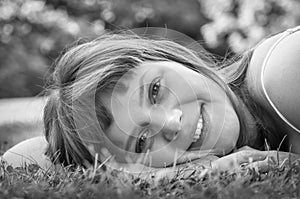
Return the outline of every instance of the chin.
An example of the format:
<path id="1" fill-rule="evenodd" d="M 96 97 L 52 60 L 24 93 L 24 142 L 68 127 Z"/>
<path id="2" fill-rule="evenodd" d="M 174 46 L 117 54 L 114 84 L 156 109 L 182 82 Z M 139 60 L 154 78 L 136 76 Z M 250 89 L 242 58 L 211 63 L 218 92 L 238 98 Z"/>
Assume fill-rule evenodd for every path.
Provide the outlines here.
<path id="1" fill-rule="evenodd" d="M 230 144 L 219 146 L 213 149 L 214 154 L 218 156 L 223 156 L 228 154 L 232 152 L 236 147 L 236 141 L 234 144 Z"/>

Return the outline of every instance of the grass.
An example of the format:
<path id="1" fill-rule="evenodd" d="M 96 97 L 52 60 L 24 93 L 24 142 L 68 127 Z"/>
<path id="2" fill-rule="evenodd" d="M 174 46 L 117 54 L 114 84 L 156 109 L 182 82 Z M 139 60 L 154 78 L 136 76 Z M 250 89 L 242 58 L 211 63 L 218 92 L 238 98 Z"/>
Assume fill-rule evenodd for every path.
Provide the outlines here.
<path id="1" fill-rule="evenodd" d="M 300 165 L 298 161 L 293 164 L 284 168 L 271 167 L 267 173 L 259 173 L 253 169 L 244 170 L 239 172 L 231 173 L 217 173 L 207 172 L 204 176 L 201 167 L 196 165 L 191 165 L 184 168 L 194 171 L 188 176 L 183 176 L 179 174 L 184 170 L 179 171 L 177 176 L 170 178 L 163 178 L 157 181 L 150 176 L 146 179 L 121 171 L 114 170 L 107 167 L 101 167 L 97 169 L 92 168 L 88 169 L 76 168 L 77 169 L 64 168 L 58 172 L 52 170 L 47 171 L 43 170 L 37 165 L 27 165 L 24 167 L 14 169 L 2 162 L 0 169 L 0 198 L 85 198 L 118 198 L 122 199 L 149 198 L 206 198 L 210 199 L 221 198 L 229 199 L 240 198 L 270 198 L 274 199 L 279 198 L 300 198 Z"/>
<path id="2" fill-rule="evenodd" d="M 194 198 L 216 199 L 218 198 L 227 199 L 241 198 L 245 199 L 252 198 L 262 199 L 267 198 L 300 198 L 300 163 L 296 162 L 283 168 L 272 167 L 265 173 L 259 173 L 252 169 L 245 170 L 233 173 L 217 173 L 207 172 L 204 176 L 201 165 L 189 165 L 184 169 L 179 171 L 177 176 L 170 178 L 163 178 L 157 181 L 150 176 L 146 179 L 124 172 L 102 167 L 97 169 L 91 168 L 86 170 L 79 168 L 76 169 L 64 168 L 60 171 L 46 170 L 41 169 L 38 165 L 27 165 L 24 167 L 14 169 L 3 162 L 0 162 L 0 199 L 11 198 L 32 198 L 36 199 L 41 198 L 76 198 L 80 199 L 97 198 L 135 199 L 136 198 Z M 0 125 L 1 140 L 6 142 L 0 144 L 0 154 L 17 141 L 24 138 L 20 136 L 20 132 L 25 132 L 24 135 L 28 132 L 33 132 L 35 128 L 25 123 L 15 123 L 7 125 Z M 188 170 L 190 175 L 185 176 L 179 175 Z"/>

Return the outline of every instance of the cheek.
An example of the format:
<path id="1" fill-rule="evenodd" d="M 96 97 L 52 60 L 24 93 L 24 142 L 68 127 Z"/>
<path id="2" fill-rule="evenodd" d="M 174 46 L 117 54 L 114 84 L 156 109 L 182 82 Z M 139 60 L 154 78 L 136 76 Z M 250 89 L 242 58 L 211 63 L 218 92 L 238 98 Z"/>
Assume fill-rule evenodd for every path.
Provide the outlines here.
<path id="1" fill-rule="evenodd" d="M 200 74 L 196 73 L 197 74 L 194 74 L 189 77 L 188 82 L 189 90 L 192 90 L 193 93 L 196 98 L 203 101 L 208 102 L 212 102 L 222 97 L 223 92 L 219 85 L 212 80 Z"/>
<path id="2" fill-rule="evenodd" d="M 235 112 L 234 108 L 230 105 L 227 105 L 225 109 L 225 114 L 224 131 L 223 136 L 227 136 L 230 138 L 231 142 L 237 140 L 238 136 L 239 136 L 240 126 L 239 119 L 236 112 Z"/>
<path id="3" fill-rule="evenodd" d="M 147 161 L 147 165 L 149 166 L 156 167 L 164 167 L 169 165 L 173 163 L 175 159 L 178 159 L 185 151 L 185 149 L 183 149 L 180 143 L 174 142 L 167 143 L 157 142 L 157 144 L 153 145 L 153 146 L 149 155 L 149 157 Z"/>
<path id="4" fill-rule="evenodd" d="M 172 162 L 174 157 L 175 151 L 171 146 L 171 143 L 164 141 L 160 135 L 156 135 L 158 136 L 155 136 L 155 140 L 151 149 L 151 151 L 149 154 L 148 161 L 147 161 L 149 166 L 156 167 L 164 167 Z"/>
<path id="5" fill-rule="evenodd" d="M 198 74 L 197 75 L 188 73 L 186 74 L 184 73 L 180 74 L 176 72 L 176 73 L 169 74 L 169 75 L 165 77 L 165 83 L 167 90 L 170 95 L 171 96 L 175 97 L 177 101 L 183 102 L 187 99 L 191 100 L 195 100 L 197 99 L 197 95 L 199 88 L 203 88 L 204 84 L 203 82 Z"/>
<path id="6" fill-rule="evenodd" d="M 213 149 L 219 152 L 221 156 L 224 153 L 230 152 L 235 146 L 239 136 L 240 126 L 238 117 L 236 113 L 232 107 L 230 106 L 226 106 L 223 117 L 217 118 L 220 121 L 214 120 L 212 125 L 211 130 L 204 142 L 203 149 Z M 222 121 L 224 122 L 219 122 Z"/>
<path id="7" fill-rule="evenodd" d="M 174 160 L 176 151 L 168 147 L 166 147 L 157 151 L 151 152 L 149 158 L 152 159 L 148 161 L 149 166 L 154 167 L 164 167 L 170 165 Z"/>

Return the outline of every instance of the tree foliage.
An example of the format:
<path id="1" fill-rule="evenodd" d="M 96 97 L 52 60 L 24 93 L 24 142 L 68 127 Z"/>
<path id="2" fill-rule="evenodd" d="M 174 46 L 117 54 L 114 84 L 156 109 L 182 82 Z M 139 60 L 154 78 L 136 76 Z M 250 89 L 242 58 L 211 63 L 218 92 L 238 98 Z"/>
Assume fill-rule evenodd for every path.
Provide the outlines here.
<path id="1" fill-rule="evenodd" d="M 89 38 L 91 39 L 102 33 L 106 29 L 132 28 L 146 26 L 160 26 L 179 30 L 195 38 L 200 38 L 199 28 L 206 22 L 200 11 L 199 1 L 193 0 L 184 1 L 176 0 L 167 0 L 163 1 L 157 0 L 146 1 L 134 0 L 27 0 L 0 0 L 0 91 L 0 98 L 7 97 L 31 96 L 36 95 L 43 90 L 44 80 L 51 65 L 58 54 L 65 46 L 81 37 Z"/>
<path id="2" fill-rule="evenodd" d="M 152 27 L 164 27 L 176 30 L 185 34 L 202 43 L 205 48 L 214 53 L 224 56 L 227 51 L 241 52 L 259 41 L 266 35 L 299 24 L 300 16 L 299 1 L 293 0 L 217 0 L 211 1 L 199 0 L 79 0 L 0 0 L 0 98 L 8 97 L 35 96 L 43 90 L 44 81 L 47 76 L 47 71 L 51 70 L 51 66 L 60 51 L 67 45 L 81 37 L 94 38 L 107 29 L 113 30 L 123 28 L 134 28 L 147 26 Z"/>
<path id="3" fill-rule="evenodd" d="M 212 1 L 200 0 L 204 13 L 211 21 L 203 26 L 201 29 L 205 40 L 211 48 L 215 48 L 225 43 L 235 52 L 238 53 L 242 52 L 258 43 L 265 37 L 282 31 L 300 24 L 300 0 L 263 0 L 265 1 L 257 0 L 216 0 Z"/>

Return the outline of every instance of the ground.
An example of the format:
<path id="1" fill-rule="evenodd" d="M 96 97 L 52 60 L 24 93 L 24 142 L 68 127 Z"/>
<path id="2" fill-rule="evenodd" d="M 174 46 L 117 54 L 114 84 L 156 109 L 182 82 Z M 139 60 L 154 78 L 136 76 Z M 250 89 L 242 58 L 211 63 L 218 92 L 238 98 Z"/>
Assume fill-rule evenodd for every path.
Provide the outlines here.
<path id="1" fill-rule="evenodd" d="M 226 198 L 230 199 L 239 198 L 300 198 L 300 165 L 298 160 L 294 164 L 289 164 L 284 167 L 271 166 L 267 172 L 261 173 L 253 169 L 246 169 L 230 173 L 226 172 L 219 173 L 205 170 L 199 164 L 191 164 L 182 169 L 178 170 L 178 174 L 172 177 L 159 179 L 152 177 L 155 174 L 150 174 L 146 177 L 141 175 L 133 175 L 125 172 L 112 169 L 103 165 L 96 165 L 92 168 L 85 169 L 81 168 L 64 168 L 58 171 L 52 170 L 43 170 L 37 165 L 27 165 L 22 168 L 13 168 L 4 162 L 0 162 L 0 198 L 85 198 L 126 198 L 134 199 L 137 198 L 207 198 Z M 36 131 L 37 134 L 41 132 L 41 126 L 37 126 L 23 121 L 31 117 L 19 117 L 24 119 L 22 119 L 9 125 L 5 122 L 1 124 L 1 116 L 0 119 L 0 127 L 1 139 L 12 134 L 15 135 L 22 130 L 27 130 L 24 132 Z M 29 98 L 29 102 L 34 104 L 37 111 L 43 106 L 43 100 L 33 101 Z M 7 143 L 1 142 L 0 147 L 2 149 L 7 148 Z M 3 110 L 6 105 L 1 107 L 0 102 L 0 110 Z M 33 115 L 40 112 L 31 111 Z M 27 132 L 24 136 L 31 136 Z"/>
<path id="2" fill-rule="evenodd" d="M 180 170 L 176 176 L 169 178 L 154 179 L 150 173 L 146 179 L 138 175 L 134 175 L 121 171 L 113 170 L 102 165 L 87 169 L 77 168 L 65 168 L 59 171 L 43 170 L 36 165 L 28 165 L 22 168 L 18 168 L 14 169 L 2 162 L 0 170 L 0 198 L 86 198 L 131 198 L 193 198 L 226 198 L 230 199 L 237 198 L 300 198 L 300 167 L 299 162 L 282 168 L 270 167 L 269 171 L 264 173 L 259 173 L 253 169 L 243 170 L 232 173 L 213 173 L 209 171 L 204 173 L 200 165 L 192 165 L 185 167 L 190 171 L 188 175 L 182 175 L 184 170 Z"/>

